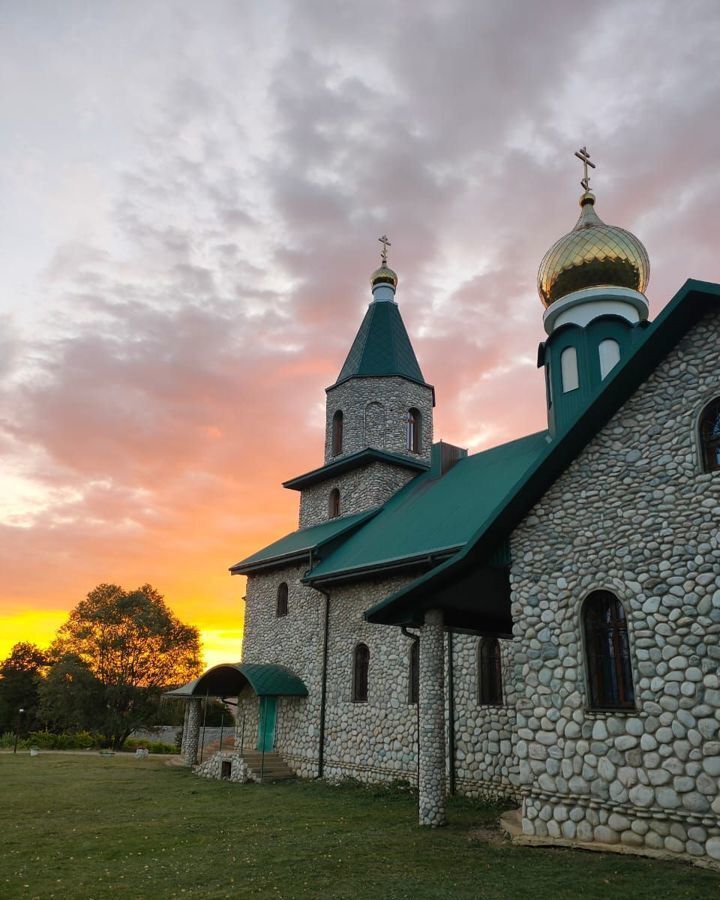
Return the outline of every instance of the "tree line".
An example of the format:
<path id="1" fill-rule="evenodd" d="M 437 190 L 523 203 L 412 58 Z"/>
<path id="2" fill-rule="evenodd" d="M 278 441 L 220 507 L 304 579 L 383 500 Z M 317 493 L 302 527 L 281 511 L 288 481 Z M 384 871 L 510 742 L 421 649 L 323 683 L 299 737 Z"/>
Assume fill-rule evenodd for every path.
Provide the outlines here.
<path id="1" fill-rule="evenodd" d="M 162 692 L 196 678 L 201 669 L 201 651 L 198 629 L 181 622 L 170 610 L 161 594 L 149 584 L 127 591 L 115 584 L 99 584 L 74 608 L 46 651 L 28 642 L 16 644 L 7 658 L 0 663 L 0 733 L 18 731 L 23 734 L 41 730 L 55 733 L 94 732 L 104 746 L 120 749 L 132 731 L 156 723 Z"/>

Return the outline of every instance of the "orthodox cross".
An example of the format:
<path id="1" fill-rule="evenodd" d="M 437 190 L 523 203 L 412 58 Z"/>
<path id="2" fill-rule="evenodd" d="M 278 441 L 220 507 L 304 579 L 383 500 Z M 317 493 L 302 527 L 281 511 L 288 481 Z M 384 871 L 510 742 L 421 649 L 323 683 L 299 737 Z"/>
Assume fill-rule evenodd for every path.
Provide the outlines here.
<path id="1" fill-rule="evenodd" d="M 588 165 L 592 168 L 596 168 L 595 164 L 590 161 L 590 155 L 585 146 L 578 151 L 576 151 L 574 155 L 583 162 L 584 172 L 584 176 L 580 183 L 586 192 L 589 191 L 589 182 Z"/>
<path id="2" fill-rule="evenodd" d="M 379 242 L 383 244 L 383 249 L 381 252 L 381 260 L 383 265 L 387 267 L 387 249 L 391 244 L 386 235 L 381 236 L 383 237 L 378 238 Z"/>

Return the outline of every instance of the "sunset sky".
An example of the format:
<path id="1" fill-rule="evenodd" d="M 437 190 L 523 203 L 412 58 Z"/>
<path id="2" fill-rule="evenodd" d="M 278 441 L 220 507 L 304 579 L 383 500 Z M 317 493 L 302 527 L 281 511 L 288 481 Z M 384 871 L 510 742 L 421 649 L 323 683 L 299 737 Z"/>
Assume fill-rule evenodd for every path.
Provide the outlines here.
<path id="1" fill-rule="evenodd" d="M 651 316 L 655 316 L 688 277 L 720 281 L 720 5 L 708 2 L 498 2 L 494 0 L 257 0 L 140 0 L 71 2 L 0 0 L 0 196 L 2 200 L 0 311 L 0 659 L 20 639 L 46 645 L 71 608 L 99 582 L 156 585 L 179 616 L 201 628 L 208 664 L 240 657 L 244 579 L 229 576 L 228 566 L 296 526 L 298 495 L 279 483 L 322 463 L 325 387 L 335 380 L 370 298 L 368 277 L 379 261 L 379 234 L 391 236 L 390 263 L 399 274 L 398 302 L 426 378 L 437 387 L 436 437 L 479 450 L 544 426 L 544 381 L 534 364 L 543 318 L 534 280 L 542 254 L 577 218 L 582 168 L 572 153 L 586 144 L 598 166 L 591 176 L 600 218 L 636 232 L 649 252 Z"/>

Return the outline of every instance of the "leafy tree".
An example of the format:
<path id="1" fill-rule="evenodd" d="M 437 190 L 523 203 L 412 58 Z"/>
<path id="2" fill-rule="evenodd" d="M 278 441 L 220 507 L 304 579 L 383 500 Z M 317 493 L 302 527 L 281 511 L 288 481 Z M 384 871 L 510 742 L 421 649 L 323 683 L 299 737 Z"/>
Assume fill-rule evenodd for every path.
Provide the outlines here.
<path id="1" fill-rule="evenodd" d="M 39 686 L 39 717 L 48 730 L 61 733 L 98 730 L 105 723 L 106 711 L 105 689 L 102 683 L 92 672 L 86 663 L 76 655 L 67 654 L 56 660 Z"/>
<path id="2" fill-rule="evenodd" d="M 14 730 L 19 724 L 23 733 L 37 726 L 38 688 L 43 670 L 47 662 L 45 654 L 34 644 L 26 642 L 15 644 L 7 658 L 0 663 L 0 733 Z M 19 715 L 20 708 L 24 710 L 23 714 Z"/>
<path id="3" fill-rule="evenodd" d="M 69 619 L 60 629 L 51 650 L 56 659 L 69 655 L 84 664 L 103 688 L 105 709 L 102 718 L 95 726 L 115 749 L 120 749 L 131 731 L 151 721 L 163 689 L 185 683 L 197 675 L 200 669 L 200 649 L 198 629 L 181 623 L 166 605 L 163 596 L 149 584 L 127 592 L 117 585 L 100 584 L 71 613 Z"/>

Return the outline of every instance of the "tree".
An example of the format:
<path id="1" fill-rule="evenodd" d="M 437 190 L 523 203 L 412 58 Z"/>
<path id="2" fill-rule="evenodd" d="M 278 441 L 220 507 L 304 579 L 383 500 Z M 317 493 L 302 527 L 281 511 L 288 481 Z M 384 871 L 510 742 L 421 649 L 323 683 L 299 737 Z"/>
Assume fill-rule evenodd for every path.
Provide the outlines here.
<path id="1" fill-rule="evenodd" d="M 9 656 L 0 663 L 0 733 L 14 730 L 19 724 L 23 731 L 29 730 L 37 724 L 38 688 L 41 678 L 42 671 L 47 662 L 45 654 L 34 644 L 22 641 L 13 647 Z M 25 710 L 19 719 L 19 709 Z"/>
<path id="2" fill-rule="evenodd" d="M 128 592 L 116 585 L 100 584 L 71 612 L 69 619 L 60 629 L 51 650 L 56 659 L 70 655 L 83 664 L 102 686 L 105 707 L 102 719 L 96 726 L 115 749 L 120 749 L 130 732 L 151 720 L 162 690 L 188 682 L 200 672 L 200 643 L 197 629 L 180 622 L 166 605 L 163 596 L 149 584 Z"/>
<path id="3" fill-rule="evenodd" d="M 95 677 L 86 663 L 76 655 L 66 654 L 58 659 L 51 667 L 39 686 L 39 718 L 48 730 L 63 733 L 81 731 L 101 730 L 100 725 L 104 724 L 106 716 L 105 688 L 100 680 Z"/>

